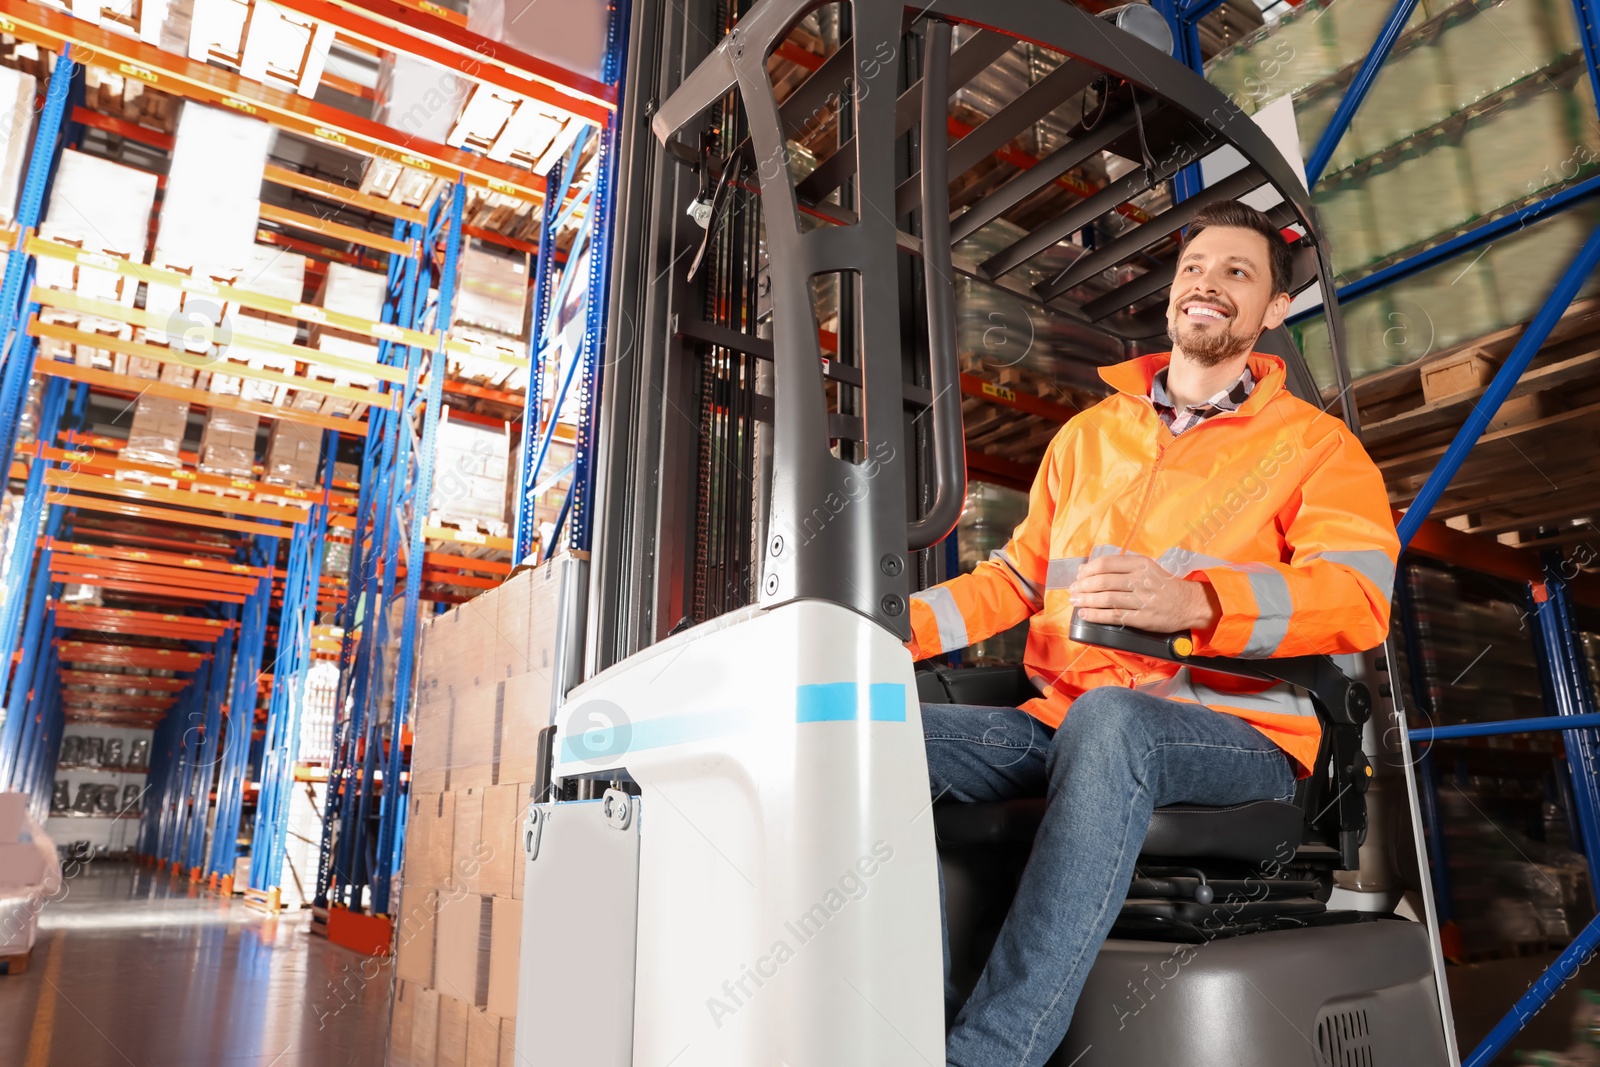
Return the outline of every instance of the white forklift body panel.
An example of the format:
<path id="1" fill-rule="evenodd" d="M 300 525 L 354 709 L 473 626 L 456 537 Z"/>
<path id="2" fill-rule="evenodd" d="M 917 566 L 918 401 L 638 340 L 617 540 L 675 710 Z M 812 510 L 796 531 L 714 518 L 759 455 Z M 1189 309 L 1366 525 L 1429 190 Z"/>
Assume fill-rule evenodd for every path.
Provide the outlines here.
<path id="1" fill-rule="evenodd" d="M 556 777 L 623 769 L 641 789 L 640 797 L 537 806 L 533 822 L 545 821 L 527 869 L 517 1046 L 519 1063 L 831 1067 L 943 1063 L 944 1031 L 938 894 L 931 802 L 916 691 L 906 650 L 890 633 L 851 610 L 818 601 L 796 601 L 772 610 L 746 609 L 677 635 L 635 655 L 574 690 L 557 715 Z M 636 947 L 622 855 L 633 832 L 638 839 Z M 583 969 L 620 976 L 633 967 L 631 1021 L 614 981 L 584 982 Z M 603 827 L 607 804 L 636 814 L 630 828 Z M 631 1055 L 614 1039 L 632 1025 Z M 537 970 L 550 958 L 564 961 L 541 980 Z M 592 835 L 566 825 L 581 820 L 597 828 Z M 601 848 L 606 833 L 619 840 L 616 849 Z"/>

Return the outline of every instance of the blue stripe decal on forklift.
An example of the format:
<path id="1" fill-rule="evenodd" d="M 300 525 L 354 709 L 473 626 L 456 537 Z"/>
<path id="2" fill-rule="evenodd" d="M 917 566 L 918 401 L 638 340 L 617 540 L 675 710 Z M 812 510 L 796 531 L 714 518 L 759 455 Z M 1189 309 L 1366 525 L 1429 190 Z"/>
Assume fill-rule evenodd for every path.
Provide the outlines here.
<path id="1" fill-rule="evenodd" d="M 809 684 L 797 687 L 796 722 L 803 723 L 858 720 L 860 705 L 858 684 L 845 682 Z M 900 683 L 873 683 L 868 686 L 868 718 L 873 721 L 905 722 L 905 686 Z"/>
<path id="2" fill-rule="evenodd" d="M 605 762 L 627 753 L 728 736 L 748 729 L 755 719 L 748 710 L 724 710 L 712 712 L 673 715 L 636 722 L 625 722 L 568 736 L 562 739 L 562 762 Z"/>
<path id="3" fill-rule="evenodd" d="M 857 717 L 857 686 L 853 683 L 822 683 L 797 686 L 796 722 L 803 723 L 833 721 L 854 721 Z"/>
<path id="4" fill-rule="evenodd" d="M 906 697 L 905 686 L 900 683 L 872 683 L 869 687 L 869 717 L 874 721 L 904 722 L 906 718 Z"/>

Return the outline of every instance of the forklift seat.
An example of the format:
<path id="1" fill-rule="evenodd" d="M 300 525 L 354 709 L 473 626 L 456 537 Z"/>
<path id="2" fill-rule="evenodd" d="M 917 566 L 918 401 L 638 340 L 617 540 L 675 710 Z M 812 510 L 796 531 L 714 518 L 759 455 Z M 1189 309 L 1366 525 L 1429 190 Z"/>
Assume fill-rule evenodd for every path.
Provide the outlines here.
<path id="1" fill-rule="evenodd" d="M 1141 859 L 1166 861 L 1189 860 L 1220 860 L 1259 865 L 1284 856 L 1284 848 L 1299 849 L 1305 815 L 1295 803 L 1265 800 L 1218 808 L 1178 804 L 1156 809 L 1141 851 Z M 956 847 L 1030 843 L 1043 817 L 1046 801 L 1041 797 L 989 803 L 937 805 L 935 817 L 939 843 Z"/>
<path id="2" fill-rule="evenodd" d="M 1141 849 L 1139 865 L 1113 932 L 1118 936 L 1194 939 L 1233 935 L 1336 919 L 1325 914 L 1334 870 L 1354 868 L 1366 825 L 1365 792 L 1371 772 L 1361 748 L 1361 731 L 1371 703 L 1366 687 L 1346 677 L 1329 658 L 1250 660 L 1190 656 L 1185 638 L 1073 620 L 1072 639 L 1252 678 L 1285 682 L 1308 692 L 1324 729 L 1315 772 L 1299 783 L 1294 802 L 1264 800 L 1222 807 L 1175 805 L 1156 809 Z M 975 946 L 964 953 L 957 943 L 996 929 L 1006 910 L 1046 807 L 1043 797 L 986 803 L 939 803 L 934 810 L 936 832 L 948 882 L 954 883 L 949 919 L 954 955 L 985 958 L 988 952 Z M 1017 707 L 1038 694 L 1019 667 L 950 668 L 935 666 L 917 672 L 918 694 L 923 702 Z"/>

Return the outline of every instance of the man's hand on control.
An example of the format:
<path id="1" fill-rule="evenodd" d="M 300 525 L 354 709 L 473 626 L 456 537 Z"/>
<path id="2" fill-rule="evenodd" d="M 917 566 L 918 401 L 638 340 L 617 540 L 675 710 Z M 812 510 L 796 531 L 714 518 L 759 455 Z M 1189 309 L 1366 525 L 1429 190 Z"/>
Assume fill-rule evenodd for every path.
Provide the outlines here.
<path id="1" fill-rule="evenodd" d="M 1156 632 L 1203 631 L 1212 627 L 1220 616 L 1220 606 L 1209 583 L 1175 578 L 1153 559 L 1137 554 L 1099 556 L 1083 564 L 1068 589 L 1072 605 L 1086 621 L 1104 624 L 1125 625 Z"/>

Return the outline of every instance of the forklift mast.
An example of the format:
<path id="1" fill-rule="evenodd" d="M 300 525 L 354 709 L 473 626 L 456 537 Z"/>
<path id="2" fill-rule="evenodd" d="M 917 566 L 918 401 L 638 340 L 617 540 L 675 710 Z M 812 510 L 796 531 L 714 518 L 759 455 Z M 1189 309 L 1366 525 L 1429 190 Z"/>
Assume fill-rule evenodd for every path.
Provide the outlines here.
<path id="1" fill-rule="evenodd" d="M 621 141 L 609 350 L 604 389 L 586 675 L 679 629 L 744 605 L 815 597 L 846 605 L 905 637 L 907 594 L 944 576 L 942 554 L 926 551 L 953 527 L 963 491 L 953 287 L 991 287 L 1054 322 L 1050 357 L 1063 376 L 1094 383 L 1094 367 L 1165 347 L 1165 302 L 1181 228 L 1204 203 L 1236 197 L 1260 204 L 1294 239 L 1294 293 L 1313 287 L 1333 307 L 1332 273 L 1307 190 L 1259 126 L 1192 71 L 1114 24 L 1057 1 L 1005 6 L 966 1 L 927 10 L 891 3 L 757 3 L 746 11 L 708 0 L 689 0 L 661 11 L 636 9 Z M 1211 154 L 1233 157 L 1238 170 L 1177 203 L 1167 190 L 1172 178 Z M 1322 406 L 1312 377 L 1286 330 L 1279 327 L 1257 346 L 1286 359 L 1291 391 Z M 1085 166 L 1102 168 L 1105 152 L 1132 166 L 1091 195 L 1069 179 Z M 773 82 L 778 58 L 800 54 L 814 70 L 799 84 Z M 1039 76 L 1019 94 L 997 73 L 1020 53 Z M 1013 142 L 1036 129 L 1043 159 L 1018 172 Z M 1349 396 L 1338 314 L 1328 317 L 1340 396 Z M 928 27 L 953 39 L 948 48 L 926 48 Z M 941 211 L 922 210 L 929 189 Z"/>

